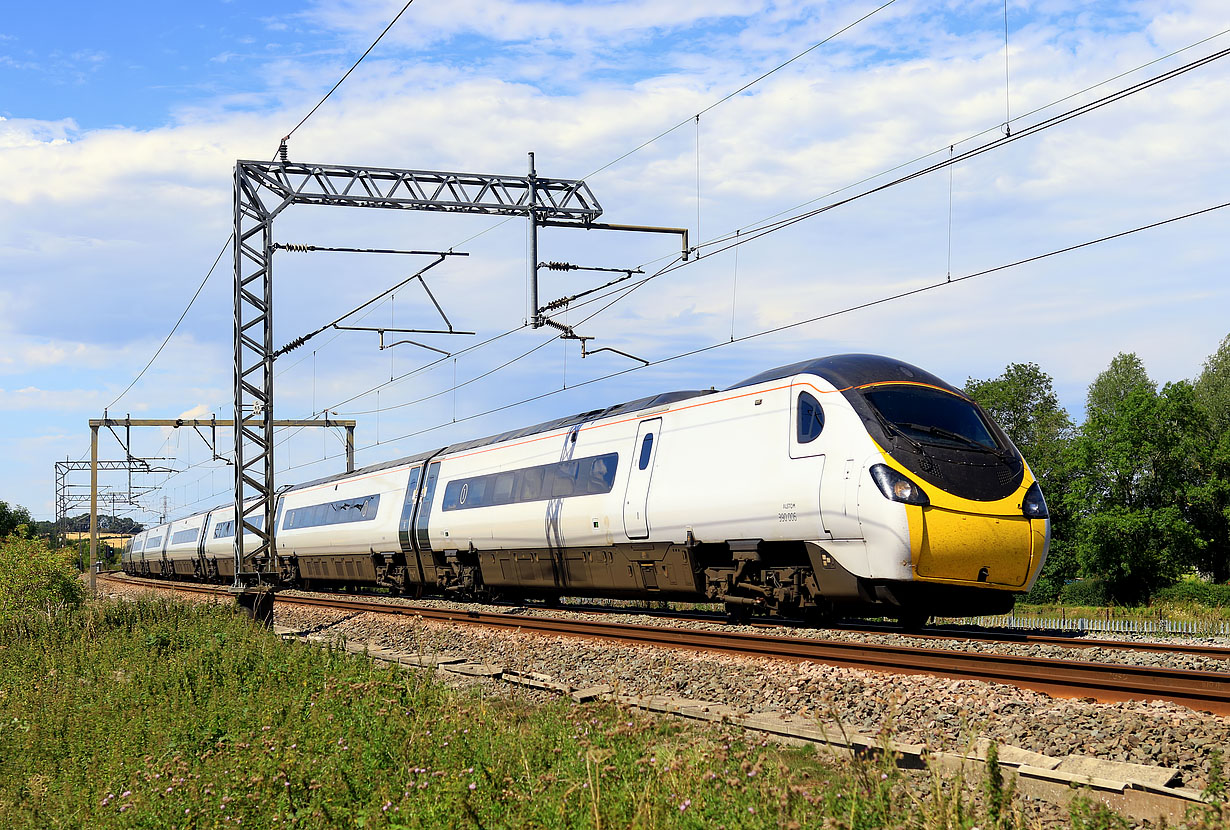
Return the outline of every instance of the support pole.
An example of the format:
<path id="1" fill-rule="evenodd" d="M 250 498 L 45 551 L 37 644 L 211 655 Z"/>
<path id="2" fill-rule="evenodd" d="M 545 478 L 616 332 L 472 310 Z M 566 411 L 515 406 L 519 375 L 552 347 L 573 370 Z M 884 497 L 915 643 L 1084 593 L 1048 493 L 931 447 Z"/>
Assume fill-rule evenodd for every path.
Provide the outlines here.
<path id="1" fill-rule="evenodd" d="M 530 152 L 528 156 L 529 160 L 528 183 L 528 200 L 530 207 L 528 215 L 528 245 L 529 249 L 528 260 L 529 322 L 532 328 L 540 328 L 542 325 L 539 307 L 538 286 L 538 216 L 533 206 L 536 204 L 536 191 L 537 181 L 534 152 Z"/>
<path id="2" fill-rule="evenodd" d="M 346 426 L 345 446 L 346 448 L 346 469 L 347 473 L 354 472 L 355 466 L 355 460 L 354 425 Z"/>
<path id="3" fill-rule="evenodd" d="M 89 589 L 90 597 L 94 598 L 97 594 L 96 581 L 96 569 L 98 545 L 98 518 L 97 513 L 98 491 L 98 427 L 91 426 L 91 485 L 90 508 L 90 552 L 89 575 Z"/>

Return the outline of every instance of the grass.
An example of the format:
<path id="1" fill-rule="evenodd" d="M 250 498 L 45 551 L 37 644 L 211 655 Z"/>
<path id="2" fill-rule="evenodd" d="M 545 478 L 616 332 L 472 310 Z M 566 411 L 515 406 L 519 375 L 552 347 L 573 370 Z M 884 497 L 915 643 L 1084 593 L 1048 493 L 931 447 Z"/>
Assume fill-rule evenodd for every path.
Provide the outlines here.
<path id="1" fill-rule="evenodd" d="M 967 803 L 964 789 L 936 777 L 930 799 L 918 797 L 889 758 L 844 763 L 810 749 L 782 749 L 744 733 L 636 714 L 609 704 L 548 704 L 451 690 L 425 672 L 377 666 L 362 656 L 282 641 L 221 606 L 144 601 L 98 603 L 80 610 L 28 615 L 0 629 L 0 826 L 5 828 L 426 827 L 697 827 L 1015 827 L 1025 823 L 1007 788 L 989 772 L 978 801 Z M 1084 826 L 1114 826 L 1108 813 L 1085 805 Z"/>

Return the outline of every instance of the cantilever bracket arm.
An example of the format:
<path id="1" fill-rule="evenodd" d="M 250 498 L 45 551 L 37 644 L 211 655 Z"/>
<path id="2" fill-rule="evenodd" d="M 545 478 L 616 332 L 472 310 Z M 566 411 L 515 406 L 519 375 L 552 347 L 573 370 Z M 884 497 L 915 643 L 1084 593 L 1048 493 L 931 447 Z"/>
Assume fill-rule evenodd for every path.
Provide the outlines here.
<path id="1" fill-rule="evenodd" d="M 560 331 L 559 339 L 580 341 L 582 359 L 606 350 L 642 363 L 646 366 L 650 365 L 650 361 L 612 347 L 604 347 L 593 350 L 587 349 L 587 342 L 596 339 L 592 336 L 582 336 L 577 334 L 572 327 L 557 322 L 549 318 L 543 317 L 543 324 Z"/>
<path id="2" fill-rule="evenodd" d="M 688 261 L 691 251 L 689 244 L 689 230 L 685 228 L 589 222 L 581 223 L 547 219 L 536 222 L 541 227 L 561 227 L 619 231 L 643 233 L 662 233 L 679 235 L 681 239 L 681 261 Z"/>
<path id="3" fill-rule="evenodd" d="M 385 332 L 404 333 L 417 333 L 455 335 L 475 335 L 473 331 L 443 330 L 431 330 L 379 327 L 353 327 L 334 324 L 331 328 L 344 331 L 370 331 L 379 333 L 380 342 L 379 349 L 384 350 L 398 345 L 407 344 L 416 346 L 439 353 L 448 357 L 451 353 L 429 345 L 407 339 L 386 344 L 384 338 Z"/>

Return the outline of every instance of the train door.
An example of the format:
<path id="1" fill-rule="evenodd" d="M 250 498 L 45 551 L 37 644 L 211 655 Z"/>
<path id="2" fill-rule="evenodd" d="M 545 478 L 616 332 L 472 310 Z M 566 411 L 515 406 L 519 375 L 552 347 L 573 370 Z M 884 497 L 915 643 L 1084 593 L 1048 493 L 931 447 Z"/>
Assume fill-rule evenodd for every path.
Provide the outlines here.
<path id="1" fill-rule="evenodd" d="M 416 506 L 422 467 L 414 467 L 409 473 L 399 526 L 399 539 L 405 562 L 410 566 L 413 573 L 417 573 L 417 582 L 423 583 L 425 579 L 421 563 L 417 557 L 412 539 L 414 510 Z"/>
<path id="2" fill-rule="evenodd" d="M 625 531 L 629 539 L 643 539 L 649 537 L 649 528 L 647 511 L 648 503 L 648 496 L 654 461 L 658 447 L 658 437 L 661 425 L 661 418 L 656 418 L 640 422 L 633 452 L 623 511 Z"/>
<path id="3" fill-rule="evenodd" d="M 811 492 L 815 493 L 815 501 L 796 505 L 798 520 L 808 526 L 815 525 L 825 539 L 834 537 L 827 517 L 831 507 L 826 490 L 831 489 L 832 472 L 825 478 L 826 447 L 831 446 L 830 435 L 825 434 L 826 415 L 816 390 L 810 383 L 796 382 L 791 385 L 791 406 L 789 410 L 789 455 L 792 460 L 806 460 L 791 467 L 799 493 Z"/>

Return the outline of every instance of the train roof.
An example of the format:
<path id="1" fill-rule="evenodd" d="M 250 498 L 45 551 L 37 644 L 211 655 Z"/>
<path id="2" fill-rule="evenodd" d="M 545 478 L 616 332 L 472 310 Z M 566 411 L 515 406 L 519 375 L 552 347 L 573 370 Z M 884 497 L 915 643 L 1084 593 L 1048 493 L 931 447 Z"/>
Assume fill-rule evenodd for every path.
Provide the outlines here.
<path id="1" fill-rule="evenodd" d="M 802 374 L 814 374 L 823 378 L 840 390 L 872 383 L 892 381 L 911 381 L 935 386 L 962 395 L 964 393 L 933 374 L 911 364 L 884 356 L 868 354 L 843 354 L 807 360 L 767 370 L 728 387 L 727 391 Z"/>
<path id="2" fill-rule="evenodd" d="M 462 451 L 552 431 L 563 429 L 619 414 L 649 409 L 692 398 L 715 393 L 715 389 L 703 390 L 681 390 L 654 395 L 600 409 L 596 409 L 485 437 L 448 445 L 442 448 L 375 464 L 347 473 L 335 474 L 285 488 L 291 490 L 315 486 L 359 474 L 374 472 L 424 461 L 435 455 Z"/>

